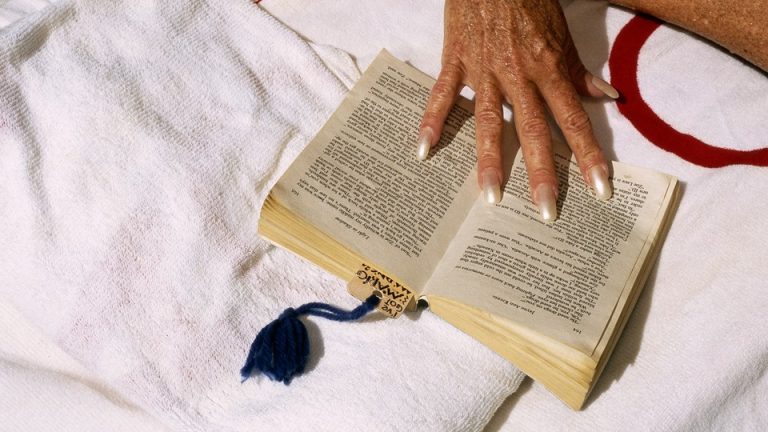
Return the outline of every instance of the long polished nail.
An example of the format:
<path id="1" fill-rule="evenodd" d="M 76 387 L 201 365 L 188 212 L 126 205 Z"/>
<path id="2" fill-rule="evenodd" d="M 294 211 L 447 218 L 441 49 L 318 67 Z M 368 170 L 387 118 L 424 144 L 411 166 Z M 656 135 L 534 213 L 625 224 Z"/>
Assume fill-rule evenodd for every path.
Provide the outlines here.
<path id="1" fill-rule="evenodd" d="M 556 220 L 557 216 L 556 195 L 553 187 L 548 184 L 540 184 L 534 192 L 534 200 L 539 210 L 542 220 L 546 223 L 552 223 Z"/>
<path id="2" fill-rule="evenodd" d="M 593 84 L 607 96 L 613 99 L 618 99 L 619 95 L 618 91 L 606 81 L 594 75 L 591 80 Z"/>
<path id="3" fill-rule="evenodd" d="M 421 132 L 418 139 L 417 144 L 417 150 L 416 155 L 417 159 L 422 161 L 427 159 L 429 154 L 433 139 L 434 133 L 430 127 L 425 127 Z"/>
<path id="4" fill-rule="evenodd" d="M 481 179 L 481 184 L 485 201 L 489 204 L 495 204 L 499 202 L 501 198 L 500 187 L 500 180 L 496 169 L 492 168 L 487 168 L 482 172 Z"/>
<path id="5" fill-rule="evenodd" d="M 595 166 L 590 169 L 589 174 L 593 189 L 597 198 L 601 200 L 608 200 L 612 195 L 612 187 L 607 175 L 605 168 L 601 166 Z"/>

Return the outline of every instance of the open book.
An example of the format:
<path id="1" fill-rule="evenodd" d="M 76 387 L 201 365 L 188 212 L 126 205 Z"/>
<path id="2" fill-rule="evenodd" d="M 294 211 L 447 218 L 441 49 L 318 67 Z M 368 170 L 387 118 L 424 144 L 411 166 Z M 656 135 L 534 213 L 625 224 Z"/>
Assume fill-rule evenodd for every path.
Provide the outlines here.
<path id="1" fill-rule="evenodd" d="M 488 205 L 480 198 L 475 169 L 475 125 L 469 100 L 460 99 L 447 120 L 443 134 L 426 161 L 416 161 L 415 152 L 418 125 L 434 80 L 382 51 L 329 120 L 273 188 L 263 206 L 259 227 L 260 234 L 344 279 L 353 280 L 362 262 L 383 270 L 427 301 L 431 311 L 500 354 L 576 410 L 584 404 L 620 335 L 655 260 L 675 206 L 678 188 L 675 177 L 614 162 L 611 176 L 615 195 L 605 203 L 594 198 L 565 146 L 557 144 L 556 161 L 559 176 L 558 221 L 546 226 L 529 198 L 527 174 L 519 154 L 507 162 L 507 177 L 500 204 Z"/>

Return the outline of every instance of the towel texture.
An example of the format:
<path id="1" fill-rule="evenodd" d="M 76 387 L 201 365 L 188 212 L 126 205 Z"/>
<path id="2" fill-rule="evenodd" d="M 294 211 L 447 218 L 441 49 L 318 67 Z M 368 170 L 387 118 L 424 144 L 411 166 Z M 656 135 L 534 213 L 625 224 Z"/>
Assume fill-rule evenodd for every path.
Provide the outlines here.
<path id="1" fill-rule="evenodd" d="M 264 0 L 259 4 L 314 44 L 309 44 L 244 1 L 183 4 L 65 4 L 4 33 L 1 64 L 3 95 L 0 135 L 0 329 L 27 321 L 45 329 L 24 344 L 30 347 L 53 341 L 59 349 L 34 363 L 23 349 L 11 354 L 2 350 L 21 340 L 0 337 L 0 389 L 0 430 L 47 430 L 81 413 L 78 431 L 168 427 L 174 430 L 274 430 L 339 429 L 471 430 L 481 428 L 491 410 L 515 387 L 514 370 L 430 315 L 345 325 L 314 320 L 308 327 L 319 349 L 310 373 L 287 388 L 263 380 L 237 385 L 237 371 L 254 333 L 283 309 L 314 298 L 352 307 L 339 282 L 286 253 L 269 248 L 254 235 L 259 202 L 270 185 L 317 129 L 358 74 L 351 60 L 332 46 L 350 52 L 362 69 L 384 47 L 434 76 L 440 65 L 442 1 Z M 768 333 L 763 318 L 768 307 L 766 258 L 768 169 L 744 165 L 707 169 L 669 152 L 643 136 L 612 102 L 596 101 L 585 104 L 601 143 L 611 158 L 666 171 L 683 179 L 684 197 L 657 266 L 586 411 L 571 412 L 539 385 L 528 381 L 502 406 L 486 431 L 663 430 L 768 430 L 765 403 L 768 392 Z M 750 150 L 768 147 L 768 81 L 764 74 L 694 36 L 665 25 L 655 31 L 638 52 L 637 84 L 644 101 L 668 125 L 705 143 L 727 149 Z M 598 1 L 562 2 L 577 46 L 587 68 L 609 80 L 614 42 L 633 14 Z M 401 417 L 376 424 L 393 405 Z M 402 381 L 384 384 L 383 376 L 402 376 Z"/>
<path id="2" fill-rule="evenodd" d="M 258 7 L 244 0 L 175 1 L 66 1 L 12 25 L 0 35 L 0 239 L 0 295 L 110 392 L 119 393 L 119 403 L 147 413 L 134 421 L 152 419 L 173 430 L 479 430 L 523 377 L 514 367 L 427 312 L 395 320 L 368 319 L 354 325 L 309 319 L 309 329 L 314 345 L 309 374 L 295 379 L 291 386 L 256 378 L 240 384 L 238 373 L 255 333 L 285 308 L 316 300 L 352 307 L 358 302 L 345 294 L 344 283 L 285 251 L 273 248 L 256 235 L 260 205 L 271 185 L 328 117 L 358 74 L 351 59 L 335 49 L 310 45 Z M 23 380 L 10 380 L 15 392 L 25 392 Z"/>

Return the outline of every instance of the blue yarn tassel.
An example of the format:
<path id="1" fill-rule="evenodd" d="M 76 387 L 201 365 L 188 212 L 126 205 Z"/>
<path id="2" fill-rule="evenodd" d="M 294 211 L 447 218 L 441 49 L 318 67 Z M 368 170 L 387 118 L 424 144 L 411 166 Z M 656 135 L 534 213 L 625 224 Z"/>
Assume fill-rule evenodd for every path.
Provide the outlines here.
<path id="1" fill-rule="evenodd" d="M 371 295 L 362 304 L 351 311 L 346 311 L 324 303 L 309 303 L 297 308 L 288 308 L 275 320 L 266 326 L 259 332 L 251 346 L 245 364 L 240 372 L 243 382 L 255 373 L 261 373 L 272 380 L 284 382 L 287 386 L 294 377 L 303 373 L 309 358 L 309 341 L 307 329 L 298 316 L 305 315 L 312 315 L 342 322 L 356 320 L 366 315 L 377 307 L 380 300 L 376 295 Z"/>

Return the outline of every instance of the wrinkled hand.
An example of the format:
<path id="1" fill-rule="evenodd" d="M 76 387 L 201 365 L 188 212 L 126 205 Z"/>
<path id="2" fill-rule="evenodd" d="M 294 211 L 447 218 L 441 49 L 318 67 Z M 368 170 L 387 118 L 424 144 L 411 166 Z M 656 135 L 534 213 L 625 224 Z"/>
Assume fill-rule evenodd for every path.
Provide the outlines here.
<path id="1" fill-rule="evenodd" d="M 594 136 L 589 118 L 581 104 L 579 95 L 618 97 L 618 93 L 609 84 L 586 71 L 573 44 L 562 10 L 556 0 L 447 0 L 445 7 L 445 30 L 441 72 L 432 90 L 420 128 L 417 157 L 423 160 L 439 139 L 446 118 L 464 84 L 475 90 L 475 110 L 478 168 L 478 181 L 488 202 L 493 203 L 500 201 L 500 186 L 502 179 L 502 101 L 506 100 L 512 107 L 515 124 L 530 180 L 531 194 L 545 222 L 553 222 L 556 217 L 557 185 L 550 134 L 546 116 L 548 107 L 576 157 L 586 182 L 592 186 L 598 199 L 609 199 L 612 193 L 606 161 Z"/>

